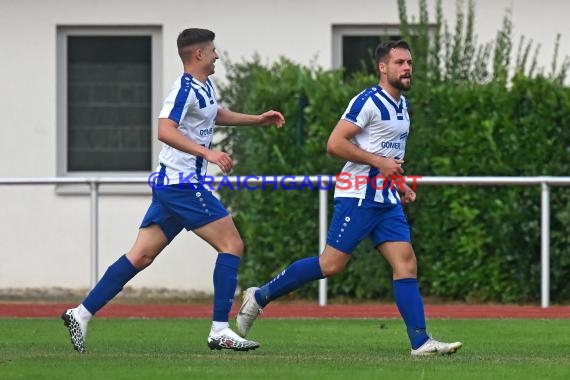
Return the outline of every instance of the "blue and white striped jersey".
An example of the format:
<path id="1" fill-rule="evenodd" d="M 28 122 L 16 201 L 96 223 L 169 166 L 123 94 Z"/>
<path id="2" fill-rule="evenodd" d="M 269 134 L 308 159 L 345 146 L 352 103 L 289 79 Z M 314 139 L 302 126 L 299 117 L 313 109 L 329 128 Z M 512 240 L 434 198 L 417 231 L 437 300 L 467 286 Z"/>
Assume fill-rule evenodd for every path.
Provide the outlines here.
<path id="1" fill-rule="evenodd" d="M 185 72 L 172 86 L 165 99 L 158 118 L 167 118 L 179 124 L 178 130 L 185 136 L 197 143 L 210 149 L 212 143 L 216 118 L 218 110 L 218 105 L 213 84 L 209 78 L 205 84 L 200 82 Z M 170 184 L 178 184 L 180 180 L 180 172 L 185 178 L 195 172 L 188 180 L 193 183 L 198 183 L 200 178 L 206 174 L 207 162 L 204 158 L 180 151 L 164 143 L 159 156 L 159 165 L 156 171 L 165 171 Z"/>
<path id="2" fill-rule="evenodd" d="M 342 118 L 360 127 L 361 131 L 354 137 L 353 142 L 362 149 L 381 156 L 391 158 L 403 159 L 405 154 L 405 147 L 410 125 L 410 118 L 408 112 L 408 100 L 402 95 L 398 103 L 378 85 L 365 90 L 351 100 Z M 400 204 L 400 198 L 393 181 L 383 179 L 377 168 L 367 165 L 348 161 L 345 165 L 340 176 L 345 181 L 337 182 L 335 193 L 335 197 L 348 197 L 371 200 L 384 204 Z M 367 178 L 366 184 L 362 179 Z"/>

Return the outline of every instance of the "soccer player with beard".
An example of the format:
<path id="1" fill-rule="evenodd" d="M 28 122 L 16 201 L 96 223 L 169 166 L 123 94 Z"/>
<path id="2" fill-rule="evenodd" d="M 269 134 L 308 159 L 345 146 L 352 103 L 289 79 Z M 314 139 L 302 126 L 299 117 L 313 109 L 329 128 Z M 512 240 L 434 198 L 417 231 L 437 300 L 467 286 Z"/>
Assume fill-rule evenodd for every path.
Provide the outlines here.
<path id="1" fill-rule="evenodd" d="M 375 53 L 376 62 L 379 73 L 379 84 L 366 89 L 351 100 L 344 114 L 330 135 L 327 146 L 328 153 L 348 161 L 342 171 L 345 180 L 337 183 L 335 192 L 334 211 L 328 233 L 327 244 L 320 256 L 309 257 L 296 261 L 269 282 L 261 286 L 247 289 L 237 319 L 238 332 L 245 338 L 257 316 L 268 303 L 299 288 L 309 282 L 334 275 L 343 270 L 351 258 L 351 254 L 362 239 L 369 237 L 378 251 L 391 265 L 393 272 L 393 293 L 398 308 L 406 326 L 411 345 L 411 356 L 426 356 L 455 353 L 463 344 L 459 342 L 443 343 L 431 338 L 426 331 L 424 308 L 417 281 L 417 266 L 415 254 L 411 244 L 410 229 L 401 205 L 415 201 L 416 193 L 406 184 L 395 185 L 394 176 L 401 176 L 404 171 L 402 167 L 410 123 L 408 101 L 401 93 L 410 89 L 412 84 L 412 58 L 409 45 L 404 41 L 391 41 L 377 47 Z M 367 184 L 362 184 L 357 178 L 367 178 Z"/>

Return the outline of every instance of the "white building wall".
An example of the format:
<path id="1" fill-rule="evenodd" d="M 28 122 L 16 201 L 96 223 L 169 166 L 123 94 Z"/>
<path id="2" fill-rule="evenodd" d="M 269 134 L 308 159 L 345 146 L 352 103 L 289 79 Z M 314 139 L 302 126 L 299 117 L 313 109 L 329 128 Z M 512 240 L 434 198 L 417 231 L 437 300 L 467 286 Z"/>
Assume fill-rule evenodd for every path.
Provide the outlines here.
<path id="1" fill-rule="evenodd" d="M 0 0 L 0 162 L 0 177 L 56 177 L 56 26 L 157 25 L 162 27 L 163 48 L 161 82 L 163 95 L 181 69 L 175 42 L 178 33 L 186 27 L 203 27 L 215 30 L 217 48 L 233 61 L 248 60 L 256 53 L 269 62 L 282 55 L 299 62 L 330 68 L 332 60 L 332 24 L 398 24 L 396 0 L 363 0 L 356 2 L 341 0 L 210 0 L 206 1 L 182 0 L 98 0 Z M 0 187 L 0 288 L 51 287 L 85 288 L 89 286 L 89 197 L 85 195 L 57 195 L 53 186 L 27 187 Z M 567 21 L 570 10 L 570 2 L 563 0 L 545 0 L 538 2 L 527 0 L 478 0 L 476 7 L 476 32 L 480 43 L 494 38 L 507 8 L 511 7 L 515 38 L 522 34 L 542 44 L 540 64 L 550 67 L 556 33 L 563 33 L 560 56 L 570 55 L 570 38 Z M 134 287 L 164 287 L 183 290 L 211 291 L 211 273 L 215 259 L 215 251 L 190 233 L 182 233 L 148 270 L 129 284 Z M 100 198 L 100 273 L 121 254 L 130 248 L 149 201 L 148 195 L 113 196 L 105 195 Z M 443 0 L 444 14 L 452 28 L 456 11 L 455 0 Z M 413 16 L 418 14 L 417 0 L 408 0 L 408 13 Z M 224 76 L 223 63 L 218 63 L 215 77 L 220 82 Z M 432 17 L 434 0 L 429 0 Z"/>

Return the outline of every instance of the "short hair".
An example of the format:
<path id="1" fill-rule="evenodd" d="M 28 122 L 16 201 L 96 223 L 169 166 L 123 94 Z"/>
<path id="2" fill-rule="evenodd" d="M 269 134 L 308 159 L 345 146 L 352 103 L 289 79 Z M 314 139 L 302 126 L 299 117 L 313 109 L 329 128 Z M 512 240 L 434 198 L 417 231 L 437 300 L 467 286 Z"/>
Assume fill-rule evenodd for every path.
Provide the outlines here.
<path id="1" fill-rule="evenodd" d="M 376 65 L 378 66 L 380 62 L 385 60 L 389 55 L 391 50 L 397 48 L 405 49 L 411 52 L 410 46 L 406 41 L 402 40 L 398 40 L 396 41 L 389 41 L 381 44 L 376 47 L 375 54 Z"/>
<path id="2" fill-rule="evenodd" d="M 191 46 L 202 43 L 211 42 L 215 39 L 215 33 L 211 31 L 206 29 L 194 28 L 190 28 L 183 30 L 178 36 L 177 41 L 178 53 L 182 59 L 184 54 L 184 49 Z"/>

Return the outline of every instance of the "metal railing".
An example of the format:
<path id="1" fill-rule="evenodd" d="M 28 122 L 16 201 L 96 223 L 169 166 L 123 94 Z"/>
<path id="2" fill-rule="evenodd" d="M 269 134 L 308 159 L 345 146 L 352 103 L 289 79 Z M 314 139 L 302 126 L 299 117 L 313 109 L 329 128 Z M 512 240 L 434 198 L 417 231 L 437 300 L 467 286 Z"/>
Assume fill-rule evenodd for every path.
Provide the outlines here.
<path id="1" fill-rule="evenodd" d="M 423 185 L 437 186 L 445 185 L 490 186 L 526 186 L 541 185 L 541 307 L 545 308 L 549 306 L 550 300 L 550 186 L 570 186 L 570 177 L 535 176 L 537 177 L 422 177 L 415 180 L 418 186 Z M 90 187 L 90 228 L 91 286 L 95 285 L 99 278 L 98 272 L 99 256 L 99 211 L 98 202 L 100 185 L 119 185 L 148 184 L 149 178 L 145 177 L 118 178 L 112 177 L 80 178 L 68 177 L 50 177 L 46 178 L 0 178 L 0 185 L 47 185 L 82 184 Z M 334 176 L 326 175 L 320 176 L 304 176 L 316 186 L 320 183 L 319 192 L 319 253 L 323 251 L 326 245 L 328 214 L 327 216 L 328 189 L 330 181 L 333 185 L 337 181 Z M 327 280 L 322 278 L 319 282 L 319 306 L 327 306 Z M 236 185 L 241 178 L 234 176 L 227 177 L 214 177 L 214 187 L 225 178 L 224 182 Z M 295 183 L 296 181 L 289 176 L 262 176 L 274 178 L 278 182 Z M 249 176 L 248 185 L 259 185 L 263 183 L 261 177 Z"/>

